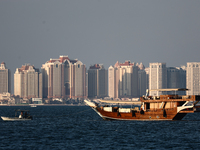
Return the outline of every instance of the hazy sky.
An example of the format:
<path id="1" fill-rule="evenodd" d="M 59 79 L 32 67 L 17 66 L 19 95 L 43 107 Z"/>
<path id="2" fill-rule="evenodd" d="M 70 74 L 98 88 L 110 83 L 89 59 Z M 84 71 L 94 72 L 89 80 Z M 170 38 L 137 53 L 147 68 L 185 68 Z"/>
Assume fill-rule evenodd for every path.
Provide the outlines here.
<path id="1" fill-rule="evenodd" d="M 200 61 L 200 0 L 106 0 L 0 0 L 0 63 L 4 60 L 7 66 L 11 71 L 13 76 L 16 68 L 20 68 L 23 64 L 28 63 L 38 68 L 51 58 L 57 58 L 61 55 L 68 55 L 71 60 L 76 58 L 86 64 L 87 69 L 91 65 L 97 63 L 102 63 L 107 69 L 110 65 L 114 65 L 118 61 L 123 62 L 127 60 L 138 63 L 142 62 L 147 68 L 150 62 L 166 62 L 168 67 L 186 65 L 186 62 L 196 61 Z"/>

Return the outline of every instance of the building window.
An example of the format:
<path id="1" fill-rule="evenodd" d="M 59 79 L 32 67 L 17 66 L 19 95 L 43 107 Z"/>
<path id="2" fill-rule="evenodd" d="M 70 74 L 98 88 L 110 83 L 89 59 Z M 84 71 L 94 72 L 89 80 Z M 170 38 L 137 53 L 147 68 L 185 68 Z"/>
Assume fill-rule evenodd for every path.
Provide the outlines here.
<path id="1" fill-rule="evenodd" d="M 69 68 L 69 65 L 67 64 L 66 63 L 65 68 Z"/>
<path id="2" fill-rule="evenodd" d="M 58 64 L 56 64 L 56 68 L 58 68 Z"/>

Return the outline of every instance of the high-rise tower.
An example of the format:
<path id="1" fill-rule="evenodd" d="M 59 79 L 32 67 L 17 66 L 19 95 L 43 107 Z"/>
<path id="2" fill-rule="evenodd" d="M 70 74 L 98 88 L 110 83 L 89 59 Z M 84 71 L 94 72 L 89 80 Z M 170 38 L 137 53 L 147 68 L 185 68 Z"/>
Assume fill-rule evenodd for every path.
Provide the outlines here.
<path id="1" fill-rule="evenodd" d="M 186 86 L 189 90 L 187 91 L 187 95 L 200 95 L 200 62 L 188 62 L 187 64 L 186 79 Z"/>
<path id="2" fill-rule="evenodd" d="M 114 66 L 110 66 L 108 70 L 109 84 L 109 97 L 114 98 L 128 98 L 137 97 L 138 95 L 138 66 L 134 63 L 129 62 L 131 61 L 125 61 L 125 63 L 121 63 L 117 62 Z"/>
<path id="3" fill-rule="evenodd" d="M 144 65 L 141 63 L 139 64 L 137 64 L 139 70 L 138 71 L 138 95 L 141 96 L 146 94 L 146 87 L 147 89 L 146 80 L 147 79 L 146 75 L 147 77 Z"/>
<path id="4" fill-rule="evenodd" d="M 184 68 L 172 67 L 168 67 L 167 70 L 167 88 L 186 88 L 186 70 Z M 185 91 L 180 91 L 176 94 L 184 95 L 186 94 Z M 174 92 L 172 91 L 170 92 L 167 93 L 169 94 L 174 94 Z"/>
<path id="5" fill-rule="evenodd" d="M 106 69 L 105 69 L 103 65 L 99 64 L 96 64 L 92 66 L 91 65 L 88 71 L 88 97 L 93 98 L 97 97 L 98 98 L 102 98 L 107 96 L 108 94 L 107 95 L 108 87 L 108 73 Z"/>
<path id="6" fill-rule="evenodd" d="M 5 62 L 2 62 L 0 68 L 0 93 L 6 92 L 11 93 L 11 76 L 10 69 L 7 69 L 6 66 Z"/>
<path id="7" fill-rule="evenodd" d="M 42 65 L 41 70 L 43 74 L 43 93 L 44 97 L 51 98 L 74 98 L 72 99 L 79 98 L 84 98 L 87 96 L 86 91 L 86 68 L 84 64 L 80 61 L 76 59 L 74 60 L 69 59 L 68 56 L 61 56 L 57 59 L 51 59 L 44 64 Z"/>
<path id="8" fill-rule="evenodd" d="M 14 95 L 17 96 L 17 95 L 21 97 L 22 98 L 30 99 L 31 98 L 42 98 L 42 73 L 32 65 L 26 64 L 27 65 L 22 65 L 22 67 L 21 68 L 17 68 L 15 73 L 14 76 Z"/>
<path id="9" fill-rule="evenodd" d="M 167 88 L 167 72 L 166 63 L 150 63 L 149 66 L 149 87 L 150 91 L 152 89 L 160 89 Z M 155 96 L 159 96 L 161 93 L 162 92 L 155 91 L 151 91 L 150 94 L 152 96 L 157 95 Z"/>

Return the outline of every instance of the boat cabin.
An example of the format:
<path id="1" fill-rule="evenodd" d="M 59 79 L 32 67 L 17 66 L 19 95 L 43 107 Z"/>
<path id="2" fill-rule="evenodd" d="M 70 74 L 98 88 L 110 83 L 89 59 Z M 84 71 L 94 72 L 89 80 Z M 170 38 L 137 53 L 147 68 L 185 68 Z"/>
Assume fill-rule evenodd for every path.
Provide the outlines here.
<path id="1" fill-rule="evenodd" d="M 180 108 L 180 107 L 193 105 L 196 100 L 200 100 L 200 96 L 194 95 L 187 95 L 181 96 L 183 95 L 175 95 L 177 94 L 172 95 L 168 95 L 152 96 L 147 96 L 148 94 L 147 92 L 146 96 L 140 97 L 140 101 L 142 102 L 141 108 L 145 111 L 155 110 L 160 109 L 173 109 Z M 157 91 L 185 91 L 189 89 L 187 89 L 157 89 Z M 151 91 L 150 89 L 149 91 Z M 152 91 L 154 91 L 153 89 Z"/>
<path id="2" fill-rule="evenodd" d="M 28 110 L 24 110 L 19 109 L 15 110 L 15 117 L 19 117 L 19 116 L 22 118 L 26 119 L 30 119 L 33 117 L 31 116 L 30 115 L 30 111 Z M 20 116 L 20 115 L 21 115 L 22 116 Z"/>

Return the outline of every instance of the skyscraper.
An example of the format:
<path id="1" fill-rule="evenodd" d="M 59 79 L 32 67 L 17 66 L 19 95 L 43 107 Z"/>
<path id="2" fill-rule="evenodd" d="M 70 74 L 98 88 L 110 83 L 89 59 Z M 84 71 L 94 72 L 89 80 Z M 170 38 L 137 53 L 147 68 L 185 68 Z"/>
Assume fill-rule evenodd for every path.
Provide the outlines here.
<path id="1" fill-rule="evenodd" d="M 6 66 L 5 62 L 2 62 L 0 68 L 0 93 L 6 92 L 11 93 L 11 76 L 10 69 L 7 69 Z"/>
<path id="2" fill-rule="evenodd" d="M 126 97 L 128 98 L 137 97 L 138 95 L 138 68 L 135 63 L 131 63 L 130 61 L 125 61 L 125 63 L 121 63 L 117 62 L 116 63 L 114 66 L 110 66 L 108 70 L 109 82 L 109 97 L 114 98 L 122 98 Z"/>
<path id="3" fill-rule="evenodd" d="M 144 65 L 141 63 L 139 64 L 137 64 L 139 70 L 138 71 L 138 95 L 141 96 L 146 94 L 146 86 L 147 88 L 146 81 L 147 78 L 146 75 L 147 77 Z"/>
<path id="4" fill-rule="evenodd" d="M 43 93 L 44 97 L 51 98 L 74 98 L 72 99 L 79 98 L 83 98 L 87 97 L 86 90 L 86 68 L 84 64 L 76 59 L 74 60 L 69 59 L 68 56 L 61 56 L 57 59 L 51 59 L 44 64 L 42 65 L 41 70 L 43 74 Z"/>
<path id="5" fill-rule="evenodd" d="M 146 78 L 146 89 L 149 89 L 149 69 L 150 71 L 149 67 L 147 68 L 145 68 Z"/>
<path id="6" fill-rule="evenodd" d="M 17 96 L 17 95 L 21 97 L 22 98 L 28 99 L 33 98 L 42 98 L 42 73 L 32 65 L 26 64 L 27 65 L 22 65 L 22 67 L 21 68 L 17 68 L 15 73 L 14 76 L 14 95 Z"/>
<path id="7" fill-rule="evenodd" d="M 186 79 L 186 85 L 187 89 L 190 89 L 187 91 L 187 95 L 200 95 L 200 62 L 188 62 L 187 64 Z"/>
<path id="8" fill-rule="evenodd" d="M 102 98 L 107 96 L 108 94 L 107 95 L 108 87 L 108 73 L 106 69 L 105 69 L 103 65 L 99 64 L 96 64 L 92 66 L 91 65 L 88 71 L 88 97 L 93 98 L 97 97 L 98 98 Z"/>
<path id="9" fill-rule="evenodd" d="M 186 88 L 186 70 L 182 68 L 174 67 L 168 67 L 167 70 L 167 88 Z M 176 94 L 186 95 L 184 94 L 186 94 L 185 91 L 178 91 L 180 92 Z M 168 92 L 168 94 L 174 94 L 173 90 L 172 92 Z"/>
<path id="10" fill-rule="evenodd" d="M 156 62 L 158 63 L 149 63 L 149 88 L 150 90 L 153 89 L 158 89 L 167 88 L 167 72 L 166 63 L 160 63 Z M 152 96 L 156 95 L 157 96 L 161 94 L 161 92 L 155 91 L 150 91 L 150 94 Z"/>

